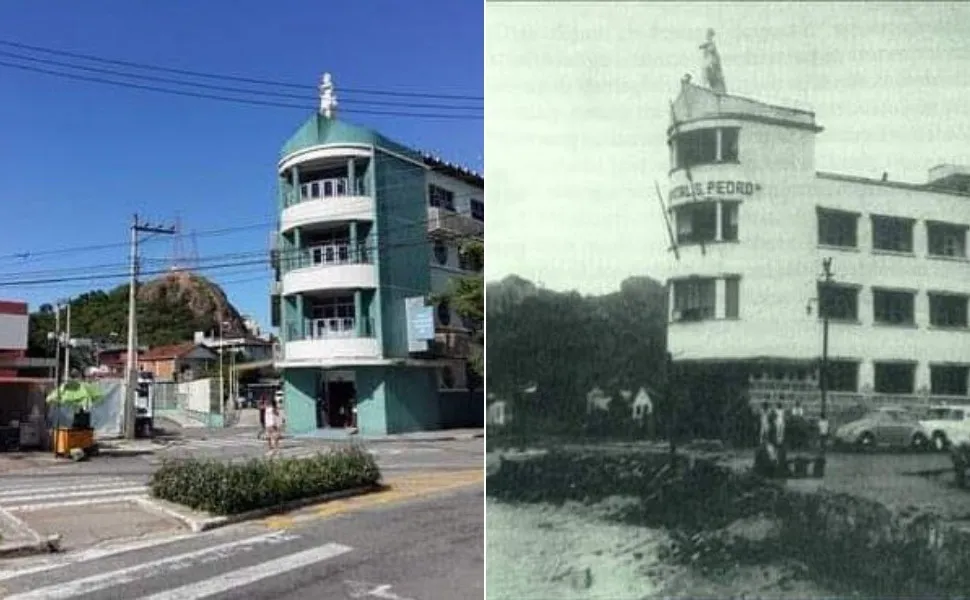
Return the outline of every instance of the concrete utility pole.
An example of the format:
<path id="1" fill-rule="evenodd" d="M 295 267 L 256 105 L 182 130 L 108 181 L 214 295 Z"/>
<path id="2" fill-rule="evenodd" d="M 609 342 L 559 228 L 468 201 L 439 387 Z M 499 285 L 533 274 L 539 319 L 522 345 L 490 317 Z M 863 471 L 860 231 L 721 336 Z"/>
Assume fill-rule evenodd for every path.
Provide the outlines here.
<path id="1" fill-rule="evenodd" d="M 828 375 L 828 350 L 829 328 L 829 313 L 824 301 L 833 277 L 831 269 L 832 258 L 824 258 L 822 262 L 823 270 L 822 296 L 823 300 L 819 302 L 819 308 L 823 321 L 823 337 L 821 370 L 819 378 L 821 398 L 820 423 L 820 432 L 822 439 L 822 449 L 824 454 L 828 433 L 827 409 Z"/>
<path id="2" fill-rule="evenodd" d="M 124 412 L 124 431 L 126 439 L 135 439 L 135 410 L 134 401 L 138 379 L 137 366 L 137 334 L 136 309 L 138 262 L 138 233 L 150 233 L 172 235 L 176 233 L 176 227 L 161 227 L 148 224 L 141 224 L 137 214 L 135 214 L 130 229 L 130 258 L 128 327 L 126 381 L 126 392 Z"/>
<path id="3" fill-rule="evenodd" d="M 71 299 L 69 298 L 64 301 L 66 304 L 66 321 L 65 332 L 64 363 L 63 372 L 65 376 L 65 379 L 69 379 L 71 371 L 70 366 L 71 331 Z"/>

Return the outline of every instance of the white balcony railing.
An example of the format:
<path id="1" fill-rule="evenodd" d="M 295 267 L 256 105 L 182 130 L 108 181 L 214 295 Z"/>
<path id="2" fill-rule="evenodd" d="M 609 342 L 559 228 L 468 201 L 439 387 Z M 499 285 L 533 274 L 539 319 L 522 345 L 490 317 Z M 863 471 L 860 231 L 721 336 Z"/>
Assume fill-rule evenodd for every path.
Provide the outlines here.
<path id="1" fill-rule="evenodd" d="M 302 183 L 296 191 L 290 190 L 286 192 L 286 207 L 307 201 L 339 197 L 356 196 L 366 196 L 366 185 L 363 177 L 355 177 L 353 185 L 348 177 L 337 177 L 309 181 Z"/>
<path id="2" fill-rule="evenodd" d="M 297 251 L 285 261 L 285 271 L 314 266 L 331 266 L 355 264 L 366 264 L 371 262 L 366 242 L 354 244 L 347 242 L 336 242 L 328 244 L 310 246 Z"/>

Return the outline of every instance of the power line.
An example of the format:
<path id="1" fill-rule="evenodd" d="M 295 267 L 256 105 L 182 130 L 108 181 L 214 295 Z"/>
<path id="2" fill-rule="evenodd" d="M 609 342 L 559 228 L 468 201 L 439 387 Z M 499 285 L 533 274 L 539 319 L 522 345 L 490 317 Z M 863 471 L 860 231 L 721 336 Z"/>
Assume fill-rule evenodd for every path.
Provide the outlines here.
<path id="1" fill-rule="evenodd" d="M 179 80 L 174 78 L 123 72 L 118 70 L 79 65 L 61 61 L 41 58 L 0 50 L 0 56 L 44 64 L 115 76 L 145 80 L 226 92 L 302 100 L 308 103 L 315 101 L 311 94 L 300 94 L 267 90 L 260 90 Z M 401 107 L 415 109 L 473 110 L 482 111 L 482 106 L 463 106 L 444 104 L 435 104 L 372 100 L 351 99 L 342 100 L 342 104 Z"/>
<path id="2" fill-rule="evenodd" d="M 91 274 L 72 276 L 0 281 L 0 287 L 26 286 L 83 281 L 92 281 L 124 278 L 130 274 L 120 270 L 115 273 Z M 228 269 L 229 268 L 248 266 L 259 266 L 270 267 L 270 256 L 268 251 L 258 252 L 263 258 L 246 260 L 228 260 L 210 265 L 203 265 L 191 270 L 191 272 Z M 383 245 L 379 243 L 372 247 L 366 244 L 361 246 L 365 249 L 387 250 L 429 244 L 430 240 L 425 238 L 416 240 Z M 138 275 L 160 275 L 172 273 L 172 269 L 167 268 L 152 270 L 140 270 Z M 307 248 L 291 249 L 294 254 L 306 252 Z M 288 256 L 285 250 L 281 252 L 281 260 Z M 481 238 L 474 238 L 474 241 L 482 242 Z M 217 257 L 213 257 L 205 260 L 212 260 Z"/>
<path id="3" fill-rule="evenodd" d="M 56 55 L 65 56 L 103 63 L 191 76 L 217 80 L 232 81 L 262 85 L 284 87 L 294 89 L 315 89 L 310 85 L 288 82 L 211 73 L 152 65 L 136 62 L 105 58 L 92 55 L 31 45 L 5 40 L 0 40 L 0 45 Z M 430 93 L 407 92 L 358 88 L 342 88 L 344 92 L 355 94 L 397 97 L 430 98 L 457 100 L 469 100 L 484 101 L 482 96 Z"/>
<path id="4" fill-rule="evenodd" d="M 63 72 L 0 61 L 0 67 L 14 68 L 26 71 L 115 86 L 196 98 L 238 103 L 250 105 L 297 109 L 305 111 L 312 109 L 308 106 L 263 100 L 236 98 L 205 93 L 171 89 L 128 82 L 124 82 Z M 403 112 L 395 111 L 382 111 L 351 109 L 345 109 L 346 113 L 386 116 L 394 116 L 415 118 L 474 120 L 482 120 L 484 116 L 474 115 L 465 115 Z"/>
<path id="5" fill-rule="evenodd" d="M 118 242 L 63 247 L 50 250 L 13 252 L 0 256 L 0 260 L 9 260 L 14 259 L 22 263 L 44 257 L 60 256 L 66 254 L 74 254 L 127 247 L 129 242 Z M 278 224 L 278 218 L 269 220 L 246 224 L 203 230 L 196 230 L 192 233 L 198 237 L 213 237 L 257 229 L 266 229 L 268 234 L 276 229 Z M 479 199 L 482 194 L 474 193 L 462 193 L 453 195 L 455 199 Z M 329 214 L 333 217 L 349 216 L 359 213 L 356 209 L 345 211 L 334 211 Z M 410 184 L 392 184 L 379 187 L 382 192 L 398 188 L 412 187 Z M 421 167 L 407 167 L 390 171 L 398 173 L 413 171 L 422 172 L 427 170 Z M 165 238 L 148 238 L 141 243 L 146 243 L 160 240 Z"/>

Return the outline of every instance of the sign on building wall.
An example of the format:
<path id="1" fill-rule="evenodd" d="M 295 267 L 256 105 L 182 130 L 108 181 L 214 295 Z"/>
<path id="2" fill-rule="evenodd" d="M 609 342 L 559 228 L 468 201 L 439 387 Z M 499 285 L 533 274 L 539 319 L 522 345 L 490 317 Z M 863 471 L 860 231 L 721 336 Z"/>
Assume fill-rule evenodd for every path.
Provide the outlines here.
<path id="1" fill-rule="evenodd" d="M 693 181 L 693 194 L 690 185 L 675 186 L 670 191 L 669 197 L 670 201 L 695 198 L 700 199 L 732 197 L 748 197 L 761 190 L 761 185 L 751 181 L 737 181 L 714 180 L 710 181 Z"/>
<path id="2" fill-rule="evenodd" d="M 407 322 L 408 346 L 408 352 L 424 352 L 428 350 L 429 341 L 434 339 L 435 330 L 434 319 L 434 308 L 426 305 L 424 296 L 405 298 L 405 306 Z"/>
<path id="3" fill-rule="evenodd" d="M 29 320 L 27 303 L 0 301 L 0 350 L 25 350 L 28 345 L 28 324 Z"/>

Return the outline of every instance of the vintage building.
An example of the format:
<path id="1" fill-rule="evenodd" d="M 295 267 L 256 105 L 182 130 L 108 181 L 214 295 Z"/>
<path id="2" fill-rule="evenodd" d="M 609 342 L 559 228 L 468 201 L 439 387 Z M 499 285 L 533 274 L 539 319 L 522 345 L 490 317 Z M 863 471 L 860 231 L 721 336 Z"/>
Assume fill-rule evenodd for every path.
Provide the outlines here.
<path id="1" fill-rule="evenodd" d="M 470 264 L 460 251 L 464 241 L 482 238 L 484 231 L 484 181 L 480 175 L 421 153 L 372 131 L 337 119 L 334 89 L 328 75 L 321 87 L 321 108 L 285 144 L 277 167 L 280 221 L 274 252 L 278 275 L 273 288 L 274 326 L 279 328 L 280 351 L 275 363 L 282 376 L 289 431 L 302 434 L 325 428 L 335 434 L 356 429 L 366 436 L 482 423 L 485 404 L 479 384 L 467 376 L 471 328 L 443 301 L 429 310 L 421 307 L 448 288 L 452 279 L 480 271 L 481 265 Z"/>
<path id="2" fill-rule="evenodd" d="M 823 131 L 812 112 L 768 104 L 727 93 L 722 79 L 704 88 L 685 78 L 671 108 L 668 210 L 679 259 L 670 253 L 669 294 L 669 351 L 685 374 L 690 396 L 709 395 L 714 406 L 741 396 L 752 402 L 802 400 L 810 411 L 818 409 L 824 313 L 830 318 L 828 386 L 833 403 L 877 403 L 924 404 L 935 399 L 968 402 L 970 359 L 967 230 L 970 225 L 970 168 L 946 164 L 931 168 L 926 183 L 897 183 L 884 174 L 871 178 L 816 171 L 815 140 Z M 823 259 L 831 258 L 831 284 L 823 284 Z"/>

